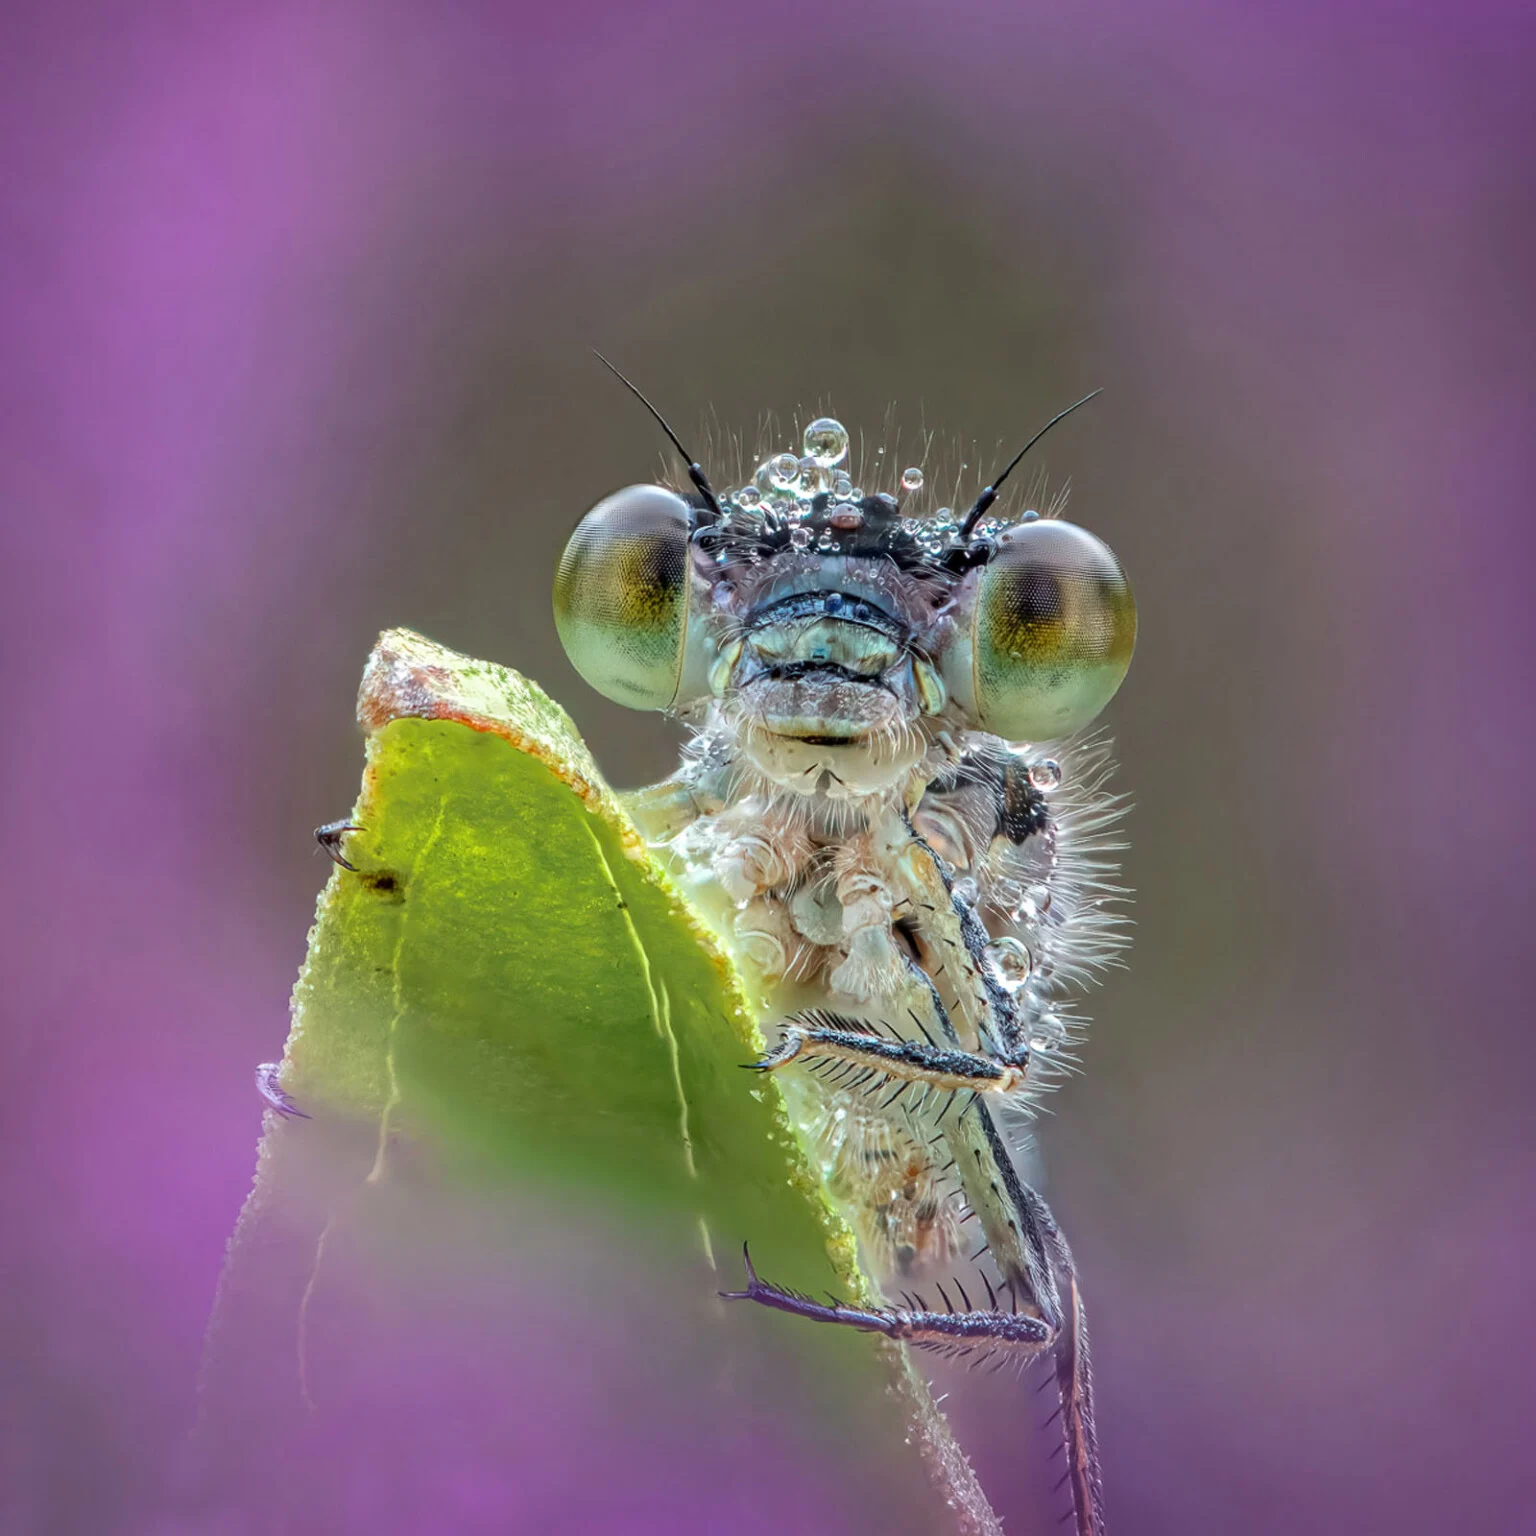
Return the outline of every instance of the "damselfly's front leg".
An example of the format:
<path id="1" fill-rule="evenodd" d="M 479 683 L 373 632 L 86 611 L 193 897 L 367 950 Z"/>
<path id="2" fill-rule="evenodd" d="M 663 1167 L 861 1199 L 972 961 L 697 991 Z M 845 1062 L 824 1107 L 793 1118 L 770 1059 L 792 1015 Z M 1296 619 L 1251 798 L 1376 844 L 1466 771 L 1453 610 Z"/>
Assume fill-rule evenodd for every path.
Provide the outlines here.
<path id="1" fill-rule="evenodd" d="M 880 1032 L 875 1025 L 819 1009 L 797 1014 L 784 1024 L 780 1042 L 751 1067 L 768 1072 L 800 1059 L 834 1086 L 856 1087 L 892 1083 L 945 1093 L 962 1091 L 1007 1093 L 1024 1084 L 1028 1059 L 1014 1063 L 936 1043 L 913 1015 L 925 1037 L 923 1042 Z"/>

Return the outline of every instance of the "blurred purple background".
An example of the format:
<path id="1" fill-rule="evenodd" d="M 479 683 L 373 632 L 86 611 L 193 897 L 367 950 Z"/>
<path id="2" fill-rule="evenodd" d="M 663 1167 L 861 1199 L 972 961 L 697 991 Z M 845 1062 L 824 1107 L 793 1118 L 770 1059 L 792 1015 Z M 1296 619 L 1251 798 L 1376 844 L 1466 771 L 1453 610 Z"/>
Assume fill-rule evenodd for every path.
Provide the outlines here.
<path id="1" fill-rule="evenodd" d="M 1125 1533 L 1512 1530 L 1533 1519 L 1531 1008 L 1528 979 L 1532 572 L 1528 413 L 1533 261 L 1533 19 L 1519 5 L 1220 4 L 445 6 L 351 4 L 8 8 L 0 29 L 0 454 L 8 695 L 6 1101 L 0 1116 L 0 1529 L 52 1533 L 187 1530 L 166 1502 L 224 1242 L 249 1184 L 259 1119 L 249 1072 L 278 1050 L 321 865 L 307 830 L 350 806 L 360 761 L 352 692 L 373 634 L 398 622 L 532 673 L 569 706 L 617 783 L 658 776 L 676 749 L 671 727 L 606 706 L 567 667 L 549 620 L 548 581 L 566 532 L 601 493 L 655 472 L 656 433 L 585 352 L 599 344 L 690 428 L 711 408 L 728 428 L 824 403 L 876 433 L 887 409 L 993 452 L 1095 384 L 1106 397 L 1053 439 L 1045 461 L 1136 579 L 1143 643 L 1111 721 L 1132 792 L 1137 947 L 1100 1004 L 1086 1067 L 1042 1132 L 1052 1185 L 1089 1285 L 1113 1528 Z M 1000 1509 L 1023 1510 L 1038 1478 L 1004 1402 L 969 1434 Z M 460 1528 L 398 1505 L 397 1531 Z"/>

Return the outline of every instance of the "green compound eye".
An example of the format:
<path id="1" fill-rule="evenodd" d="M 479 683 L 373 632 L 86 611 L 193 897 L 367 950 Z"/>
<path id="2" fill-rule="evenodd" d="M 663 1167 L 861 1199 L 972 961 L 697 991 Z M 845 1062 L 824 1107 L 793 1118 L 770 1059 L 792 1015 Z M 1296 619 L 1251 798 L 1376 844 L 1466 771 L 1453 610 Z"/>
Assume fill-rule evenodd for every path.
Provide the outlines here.
<path id="1" fill-rule="evenodd" d="M 556 627 L 570 661 L 592 687 L 613 701 L 635 709 L 663 710 L 678 700 L 687 648 L 690 596 L 690 507 L 675 493 L 655 485 L 633 485 L 606 497 L 582 519 L 562 555 L 552 595 Z"/>
<path id="2" fill-rule="evenodd" d="M 1098 538 L 1074 524 L 1045 519 L 1016 525 L 999 536 L 995 553 L 984 569 L 975 603 L 969 660 L 971 673 L 957 693 L 981 727 L 1011 740 L 1040 740 L 1064 737 L 1088 724 L 1113 696 L 1128 671 L 1136 636 L 1136 609 L 1129 583 L 1114 553 Z"/>

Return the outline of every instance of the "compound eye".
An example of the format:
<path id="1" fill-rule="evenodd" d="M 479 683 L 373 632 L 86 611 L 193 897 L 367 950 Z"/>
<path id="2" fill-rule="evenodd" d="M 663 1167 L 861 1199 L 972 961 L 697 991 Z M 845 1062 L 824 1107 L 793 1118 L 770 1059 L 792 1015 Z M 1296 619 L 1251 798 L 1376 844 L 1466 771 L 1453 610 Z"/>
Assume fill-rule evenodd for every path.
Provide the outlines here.
<path id="1" fill-rule="evenodd" d="M 602 500 L 581 521 L 561 555 L 552 597 L 556 627 L 570 661 L 590 685 L 614 702 L 636 709 L 662 710 L 676 702 L 681 683 L 688 630 L 690 587 L 690 508 L 678 495 L 658 485 L 633 485 Z"/>
<path id="2" fill-rule="evenodd" d="M 979 726 L 1011 740 L 1040 740 L 1064 737 L 1088 724 L 1114 695 L 1128 670 L 1136 637 L 1136 606 L 1124 571 L 1108 546 L 1086 530 L 1064 521 L 1044 519 L 1016 525 L 1003 533 L 982 575 L 974 612 L 971 657 L 974 714 Z"/>

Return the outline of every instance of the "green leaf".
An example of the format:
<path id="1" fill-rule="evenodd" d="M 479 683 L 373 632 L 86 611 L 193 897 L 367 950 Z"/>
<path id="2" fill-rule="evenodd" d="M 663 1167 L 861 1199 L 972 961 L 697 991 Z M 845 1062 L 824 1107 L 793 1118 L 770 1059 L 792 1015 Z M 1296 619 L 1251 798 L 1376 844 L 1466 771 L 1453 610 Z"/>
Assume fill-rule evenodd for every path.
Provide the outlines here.
<path id="1" fill-rule="evenodd" d="M 699 1320 L 732 1310 L 731 1339 L 756 1336 L 792 1358 L 809 1419 L 862 1426 L 842 1450 L 901 1493 L 913 1529 L 995 1530 L 995 1521 L 924 1385 L 899 1350 L 883 1341 L 715 1300 L 740 1281 L 743 1239 L 764 1275 L 800 1290 L 863 1294 L 851 1233 L 830 1208 L 796 1140 L 774 1081 L 740 1070 L 763 1046 L 732 963 L 653 860 L 562 709 L 516 672 L 459 656 L 405 630 L 384 634 L 366 669 L 359 704 L 368 761 L 345 852 L 357 871 L 334 870 L 324 891 L 298 984 L 280 1084 L 311 1119 L 268 1118 L 256 1185 L 232 1243 L 204 1366 L 210 1416 L 253 1399 L 249 1377 L 277 1360 L 292 1377 L 275 1398 L 313 1406 L 325 1396 L 315 1331 L 326 1286 L 359 1282 L 331 1249 L 346 1245 L 370 1288 L 394 1283 L 381 1270 L 408 1268 L 416 1219 L 401 1221 L 402 1198 L 440 1217 L 444 1201 L 483 1213 L 505 1197 L 547 1222 L 570 1218 L 614 1232 L 641 1274 L 673 1264 L 689 1282 L 657 1303 Z M 433 1265 L 451 1266 L 453 1240 L 437 1238 Z"/>

